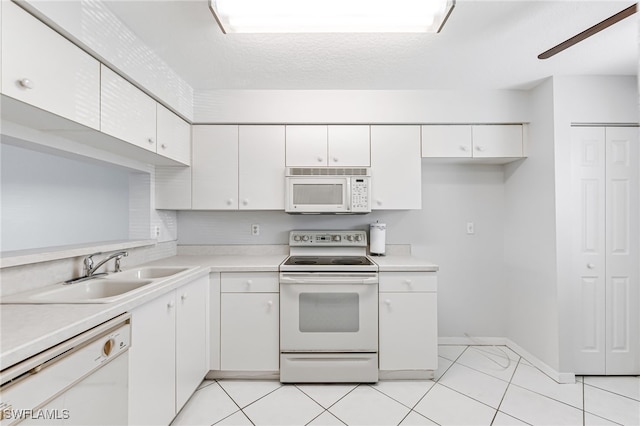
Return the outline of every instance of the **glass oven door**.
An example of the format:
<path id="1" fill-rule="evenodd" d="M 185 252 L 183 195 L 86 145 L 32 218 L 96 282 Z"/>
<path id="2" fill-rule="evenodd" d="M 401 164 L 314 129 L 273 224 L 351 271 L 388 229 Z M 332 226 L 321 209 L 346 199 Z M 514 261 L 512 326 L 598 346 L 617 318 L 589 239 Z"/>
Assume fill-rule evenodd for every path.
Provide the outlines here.
<path id="1" fill-rule="evenodd" d="M 280 280 L 280 316 L 281 352 L 376 352 L 378 347 L 378 278 L 376 273 L 282 273 Z"/>

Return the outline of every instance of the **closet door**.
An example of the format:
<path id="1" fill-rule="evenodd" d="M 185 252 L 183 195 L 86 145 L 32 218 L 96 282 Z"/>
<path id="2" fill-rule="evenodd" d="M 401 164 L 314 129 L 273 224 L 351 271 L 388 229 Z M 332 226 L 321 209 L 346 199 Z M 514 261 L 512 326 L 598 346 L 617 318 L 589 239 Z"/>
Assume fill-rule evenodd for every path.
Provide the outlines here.
<path id="1" fill-rule="evenodd" d="M 605 290 L 606 310 L 606 364 L 605 373 L 609 375 L 630 374 L 640 374 L 640 251 L 639 247 L 640 233 L 640 210 L 639 206 L 640 190 L 639 164 L 640 154 L 638 135 L 638 128 L 620 127 L 607 127 L 605 132 L 606 144 L 606 223 L 605 227 L 606 241 L 606 286 Z"/>
<path id="2" fill-rule="evenodd" d="M 640 191 L 638 129 L 625 127 L 577 127 L 572 129 L 573 254 L 573 273 L 572 284 L 577 306 L 574 329 L 575 367 L 577 374 L 640 374 L 640 209 L 639 205 Z"/>

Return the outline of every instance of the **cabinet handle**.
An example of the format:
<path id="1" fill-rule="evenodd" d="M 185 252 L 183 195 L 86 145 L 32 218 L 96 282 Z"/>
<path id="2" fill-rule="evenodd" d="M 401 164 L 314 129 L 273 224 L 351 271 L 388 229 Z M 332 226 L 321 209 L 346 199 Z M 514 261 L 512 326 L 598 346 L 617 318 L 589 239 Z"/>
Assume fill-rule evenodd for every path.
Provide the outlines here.
<path id="1" fill-rule="evenodd" d="M 272 308 L 273 304 L 273 301 L 269 300 L 267 303 L 267 305 L 269 309 Z"/>
<path id="2" fill-rule="evenodd" d="M 23 88 L 28 89 L 33 89 L 33 83 L 31 80 L 27 78 L 23 78 L 23 79 L 18 80 L 18 84 Z"/>
<path id="3" fill-rule="evenodd" d="M 244 199 L 243 201 L 243 205 L 247 206 L 249 204 L 249 200 L 248 199 Z"/>
<path id="4" fill-rule="evenodd" d="M 321 157 L 317 157 L 317 161 L 319 162 L 323 162 L 323 158 Z"/>
<path id="5" fill-rule="evenodd" d="M 168 309 L 172 309 L 174 306 L 174 301 L 171 301 L 167 303 L 167 307 Z"/>
<path id="6" fill-rule="evenodd" d="M 382 205 L 382 200 L 378 199 L 379 200 L 376 200 L 377 205 L 380 205 L 378 206 Z"/>
<path id="7" fill-rule="evenodd" d="M 406 285 L 411 286 L 412 284 L 412 280 L 408 279 L 407 279 L 404 281 Z"/>
<path id="8" fill-rule="evenodd" d="M 586 265 L 588 269 L 595 269 L 595 265 L 592 263 L 587 263 L 587 265 Z"/>
<path id="9" fill-rule="evenodd" d="M 485 151 L 485 148 L 482 146 L 477 146 L 476 149 L 477 151 L 481 152 Z"/>
<path id="10" fill-rule="evenodd" d="M 247 286 L 249 286 L 253 284 L 253 283 L 251 279 L 250 279 L 246 281 Z"/>
<path id="11" fill-rule="evenodd" d="M 226 202 L 227 205 L 232 205 L 233 201 L 233 199 L 228 199 Z"/>
<path id="12" fill-rule="evenodd" d="M 388 306 L 391 306 L 391 300 L 389 299 L 385 299 L 384 303 Z"/>
<path id="13" fill-rule="evenodd" d="M 148 142 L 149 144 L 153 144 L 155 143 L 154 138 L 148 138 Z"/>
<path id="14" fill-rule="evenodd" d="M 333 157 L 333 161 L 336 162 L 340 161 L 339 160 L 337 157 Z"/>
<path id="15" fill-rule="evenodd" d="M 467 151 L 467 147 L 463 145 L 459 145 L 461 146 L 459 147 L 461 151 Z"/>
<path id="16" fill-rule="evenodd" d="M 168 148 L 167 147 L 167 145 L 165 144 L 161 144 L 161 148 L 164 149 Z"/>
<path id="17" fill-rule="evenodd" d="M 185 293 L 181 295 L 181 300 L 184 301 L 187 299 L 187 294 Z"/>

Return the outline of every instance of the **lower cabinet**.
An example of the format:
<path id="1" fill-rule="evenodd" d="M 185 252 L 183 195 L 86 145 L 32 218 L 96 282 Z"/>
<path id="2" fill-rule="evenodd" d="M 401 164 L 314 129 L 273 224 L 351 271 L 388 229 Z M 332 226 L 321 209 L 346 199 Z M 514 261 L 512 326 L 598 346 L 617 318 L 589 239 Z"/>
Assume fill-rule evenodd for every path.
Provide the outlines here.
<path id="1" fill-rule="evenodd" d="M 257 272 L 253 273 L 221 273 L 220 324 L 220 371 L 263 371 L 274 372 L 279 370 L 279 289 L 278 274 L 274 272 Z"/>
<path id="2" fill-rule="evenodd" d="M 132 315 L 132 343 L 129 355 L 129 424 L 144 425 L 168 425 L 174 417 L 197 387 L 208 371 L 207 358 L 208 337 L 206 332 L 208 301 L 208 277 L 203 277 L 177 289 L 133 310 Z"/>
<path id="3" fill-rule="evenodd" d="M 428 377 L 420 374 L 421 370 L 428 374 L 437 367 L 437 278 L 434 272 L 380 272 L 379 317 L 379 365 L 381 378 L 424 378 Z M 402 372 L 403 376 L 391 376 L 395 372 Z M 386 377 L 384 373 L 391 374 Z"/>

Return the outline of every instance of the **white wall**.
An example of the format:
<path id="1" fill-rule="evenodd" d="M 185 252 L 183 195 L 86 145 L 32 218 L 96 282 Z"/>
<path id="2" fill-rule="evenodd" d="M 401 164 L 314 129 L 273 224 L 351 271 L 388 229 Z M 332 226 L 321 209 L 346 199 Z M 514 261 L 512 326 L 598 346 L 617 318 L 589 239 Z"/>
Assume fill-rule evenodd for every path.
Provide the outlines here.
<path id="1" fill-rule="evenodd" d="M 475 91 L 437 90 L 202 90 L 194 93 L 194 122 L 203 124 L 244 123 L 413 123 L 520 123 L 528 121 L 528 96 L 526 91 L 510 90 Z"/>
<path id="2" fill-rule="evenodd" d="M 78 161 L 38 152 L 3 143 L 1 147 L 1 190 L 2 203 L 1 230 L 1 251 L 8 251 L 92 242 L 127 239 L 129 232 L 129 174 L 126 170 Z"/>
<path id="3" fill-rule="evenodd" d="M 282 212 L 228 212 L 182 211 L 178 213 L 178 244 L 183 245 L 216 244 L 287 244 L 289 229 L 368 229 L 370 223 L 378 220 L 387 224 L 387 244 L 411 244 L 416 255 L 439 264 L 439 330 L 442 337 L 461 337 L 466 333 L 477 336 L 506 336 L 506 317 L 504 308 L 507 300 L 502 274 L 504 199 L 502 166 L 480 165 L 442 165 L 422 160 L 422 189 L 423 209 L 419 211 L 374 212 L 367 215 L 339 216 L 306 216 L 288 215 Z M 475 223 L 476 235 L 466 235 L 466 224 L 469 220 Z M 252 236 L 250 230 L 252 223 L 260 224 L 261 236 Z"/>
<path id="4" fill-rule="evenodd" d="M 508 326 L 507 337 L 557 371 L 559 366 L 558 343 L 558 307 L 557 296 L 555 198 L 553 81 L 548 79 L 531 91 L 531 121 L 529 127 L 528 159 L 505 166 L 505 212 L 504 235 L 505 283 L 508 290 L 508 301 L 504 308 L 508 310 Z"/>

